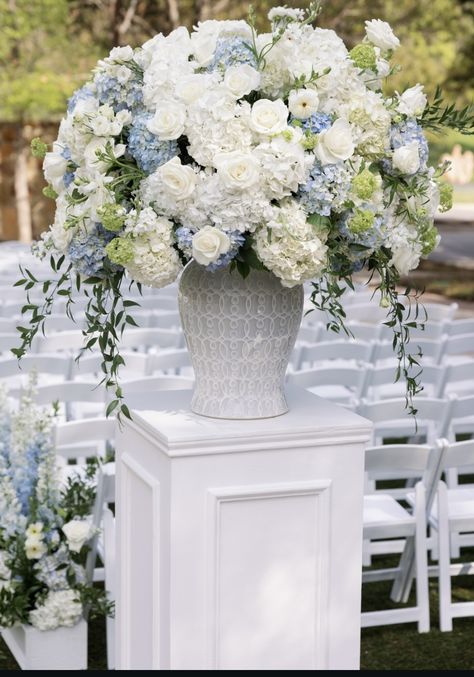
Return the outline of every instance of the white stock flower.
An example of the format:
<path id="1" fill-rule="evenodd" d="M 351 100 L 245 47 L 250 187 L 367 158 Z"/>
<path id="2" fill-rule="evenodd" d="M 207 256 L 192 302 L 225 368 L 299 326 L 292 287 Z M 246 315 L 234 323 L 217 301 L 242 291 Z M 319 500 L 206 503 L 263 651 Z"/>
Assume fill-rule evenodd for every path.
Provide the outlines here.
<path id="1" fill-rule="evenodd" d="M 415 140 L 403 146 L 401 146 L 394 150 L 392 158 L 392 166 L 402 174 L 410 175 L 415 174 L 418 170 L 420 166 L 419 143 Z"/>
<path id="2" fill-rule="evenodd" d="M 264 135 L 272 135 L 277 134 L 285 130 L 287 126 L 288 114 L 288 109 L 282 100 L 273 101 L 266 99 L 261 99 L 253 104 L 250 117 L 252 130 Z"/>
<path id="3" fill-rule="evenodd" d="M 193 235 L 192 242 L 192 254 L 194 259 L 200 264 L 206 266 L 218 260 L 220 256 L 228 251 L 231 245 L 230 238 L 223 232 L 216 227 L 206 226 Z"/>
<path id="4" fill-rule="evenodd" d="M 397 95 L 399 100 L 397 108 L 399 113 L 412 117 L 420 117 L 425 109 L 427 102 L 427 98 L 423 91 L 424 89 L 423 85 L 417 84 L 417 85 L 406 90 L 401 95 Z"/>
<path id="5" fill-rule="evenodd" d="M 390 26 L 387 22 L 377 19 L 376 19 L 365 22 L 366 34 L 369 41 L 374 45 L 385 51 L 396 49 L 400 44 L 400 40 L 395 36 Z"/>
<path id="6" fill-rule="evenodd" d="M 116 61 L 125 61 L 125 62 L 133 60 L 134 53 L 133 48 L 129 46 L 117 46 L 112 49 L 109 55 L 109 59 Z"/>
<path id="7" fill-rule="evenodd" d="M 251 66 L 247 64 L 236 66 L 232 66 L 227 69 L 225 73 L 223 82 L 224 86 L 231 95 L 237 99 L 239 99 L 248 94 L 253 90 L 258 89 L 261 77 L 259 72 Z"/>
<path id="8" fill-rule="evenodd" d="M 354 144 L 351 125 L 345 119 L 337 119 L 330 128 L 320 133 L 315 151 L 317 157 L 323 165 L 330 164 L 334 164 L 349 159 L 354 153 Z"/>
<path id="9" fill-rule="evenodd" d="M 288 107 L 291 114 L 298 119 L 306 119 L 317 112 L 319 104 L 319 97 L 316 91 L 311 89 L 301 89 L 297 90 L 294 90 L 290 92 Z"/>
<path id="10" fill-rule="evenodd" d="M 69 550 L 73 552 L 79 552 L 86 541 L 91 537 L 92 533 L 91 524 L 89 520 L 72 520 L 63 525 L 62 530 L 66 537 L 68 544 Z"/>
<path id="11" fill-rule="evenodd" d="M 182 165 L 180 158 L 176 157 L 163 165 L 157 170 L 160 176 L 163 189 L 177 200 L 181 200 L 189 198 L 195 189 L 197 179 L 196 174 L 190 166 Z"/>
<path id="12" fill-rule="evenodd" d="M 231 191 L 236 190 L 242 191 L 250 188 L 259 183 L 259 163 L 252 154 L 238 151 L 231 152 L 218 154 L 215 158 L 215 164 L 218 175 L 225 187 Z"/>
<path id="13" fill-rule="evenodd" d="M 183 104 L 171 103 L 161 103 L 158 107 L 153 117 L 147 123 L 147 127 L 150 132 L 158 136 L 160 140 L 175 140 L 183 134 L 186 117 L 186 109 Z"/>
<path id="14" fill-rule="evenodd" d="M 269 21 L 274 21 L 275 19 L 288 18 L 294 21 L 300 21 L 304 19 L 304 11 L 301 9 L 297 9 L 289 8 L 285 6 L 279 6 L 271 9 L 268 13 L 268 17 Z"/>

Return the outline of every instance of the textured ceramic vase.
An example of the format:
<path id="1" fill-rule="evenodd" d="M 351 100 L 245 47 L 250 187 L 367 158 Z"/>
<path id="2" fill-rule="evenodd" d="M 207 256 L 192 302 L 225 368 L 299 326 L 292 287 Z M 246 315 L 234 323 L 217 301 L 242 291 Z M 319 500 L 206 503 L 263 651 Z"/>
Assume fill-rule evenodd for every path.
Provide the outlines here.
<path id="1" fill-rule="evenodd" d="M 280 416 L 288 411 L 284 390 L 284 377 L 300 324 L 303 310 L 303 286 L 285 288 L 272 273 L 252 270 L 245 279 L 235 270 L 227 268 L 211 273 L 195 262 L 190 262 L 182 274 L 179 287 L 179 306 L 183 328 L 195 375 L 195 386 L 191 407 L 193 412 L 210 417 L 232 419 L 254 419 Z"/>

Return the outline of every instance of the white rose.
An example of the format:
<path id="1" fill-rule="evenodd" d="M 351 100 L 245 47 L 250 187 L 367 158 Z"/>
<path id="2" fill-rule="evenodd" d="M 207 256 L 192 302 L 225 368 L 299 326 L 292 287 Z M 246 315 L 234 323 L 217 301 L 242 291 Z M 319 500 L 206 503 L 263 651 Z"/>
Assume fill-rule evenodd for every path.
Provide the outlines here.
<path id="1" fill-rule="evenodd" d="M 176 95 L 188 105 L 192 104 L 205 94 L 207 86 L 211 84 L 212 78 L 207 74 L 193 74 L 179 78 L 176 84 L 175 91 Z"/>
<path id="2" fill-rule="evenodd" d="M 406 90 L 402 95 L 398 95 L 399 100 L 398 107 L 398 111 L 402 114 L 412 117 L 417 117 L 421 116 L 427 104 L 427 98 L 423 90 L 423 86 L 419 84 Z"/>
<path id="3" fill-rule="evenodd" d="M 237 150 L 230 152 L 217 154 L 214 161 L 219 176 L 224 186 L 231 190 L 244 190 L 250 188 L 259 182 L 259 162 L 249 153 L 241 152 Z"/>
<path id="4" fill-rule="evenodd" d="M 411 175 L 417 172 L 420 166 L 419 144 L 418 141 L 413 141 L 406 145 L 401 146 L 394 151 L 392 157 L 392 164 L 394 169 L 398 170 L 401 174 Z"/>
<path id="5" fill-rule="evenodd" d="M 218 260 L 221 255 L 226 253 L 229 249 L 231 244 L 229 237 L 223 232 L 216 227 L 206 226 L 194 234 L 192 241 L 192 254 L 194 259 L 200 264 L 206 266 Z"/>
<path id="6" fill-rule="evenodd" d="M 352 129 L 350 124 L 344 119 L 337 119 L 330 128 L 320 133 L 315 151 L 317 157 L 323 165 L 330 164 L 334 164 L 346 160 L 352 156 L 355 149 L 352 134 Z"/>
<path id="7" fill-rule="evenodd" d="M 92 533 L 91 525 L 88 520 L 72 520 L 64 525 L 63 525 L 62 530 L 66 537 L 70 551 L 75 552 L 79 552 L 86 541 L 91 537 Z"/>
<path id="8" fill-rule="evenodd" d="M 306 119 L 316 112 L 317 112 L 319 104 L 319 96 L 315 90 L 307 89 L 301 89 L 299 90 L 294 90 L 290 92 L 288 107 L 293 116 L 300 119 Z"/>
<path id="9" fill-rule="evenodd" d="M 152 118 L 148 121 L 147 126 L 148 130 L 153 134 L 157 135 L 162 140 L 173 140 L 178 138 L 183 134 L 186 115 L 185 105 L 179 104 L 164 103 L 159 105 L 158 109 Z"/>
<path id="10" fill-rule="evenodd" d="M 285 130 L 287 126 L 288 114 L 288 110 L 286 106 L 281 100 L 273 101 L 266 99 L 261 99 L 253 104 L 251 112 L 251 127 L 260 134 L 271 135 L 277 134 Z"/>
<path id="11" fill-rule="evenodd" d="M 63 181 L 63 177 L 67 170 L 68 161 L 62 156 L 62 148 L 59 144 L 54 144 L 52 152 L 46 153 L 43 163 L 43 169 L 46 180 L 50 183 L 56 192 L 60 192 L 64 189 Z"/>
<path id="12" fill-rule="evenodd" d="M 123 47 L 117 46 L 119 47 L 114 47 L 111 51 L 109 56 L 111 60 L 118 61 L 129 61 L 133 59 L 134 53 L 133 48 L 129 46 L 121 46 Z"/>
<path id="13" fill-rule="evenodd" d="M 390 262 L 398 271 L 401 275 L 405 275 L 418 266 L 420 259 L 420 253 L 418 249 L 406 245 L 404 246 L 400 246 L 392 249 L 392 258 Z"/>
<path id="14" fill-rule="evenodd" d="M 386 22 L 378 19 L 365 22 L 366 34 L 369 41 L 376 46 L 383 50 L 394 50 L 400 45 L 400 41 L 395 35 L 390 25 Z"/>
<path id="15" fill-rule="evenodd" d="M 182 165 L 180 158 L 176 157 L 163 165 L 159 170 L 162 183 L 168 193 L 172 195 L 177 200 L 181 200 L 190 197 L 194 190 L 196 185 L 196 174 L 190 166 Z"/>
<path id="16" fill-rule="evenodd" d="M 224 76 L 224 86 L 231 95 L 238 99 L 239 99 L 248 94 L 259 87 L 261 77 L 259 72 L 250 65 L 245 64 L 238 66 L 232 66 L 228 68 Z"/>

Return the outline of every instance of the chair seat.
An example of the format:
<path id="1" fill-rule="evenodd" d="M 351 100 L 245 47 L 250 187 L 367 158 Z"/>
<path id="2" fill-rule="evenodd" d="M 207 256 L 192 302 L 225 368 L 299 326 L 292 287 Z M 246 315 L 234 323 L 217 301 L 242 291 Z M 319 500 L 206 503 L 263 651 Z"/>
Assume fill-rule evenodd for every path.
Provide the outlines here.
<path id="1" fill-rule="evenodd" d="M 448 489 L 447 493 L 448 499 L 448 513 L 450 525 L 453 529 L 461 531 L 467 531 L 474 530 L 474 488 L 461 488 Z M 438 502 L 435 498 L 430 516 L 430 522 L 436 529 L 438 526 Z"/>
<path id="2" fill-rule="evenodd" d="M 395 499 L 388 495 L 384 494 L 364 495 L 363 514 L 363 520 L 364 538 L 381 538 L 388 537 L 389 530 L 392 537 L 399 537 L 411 535 L 415 532 L 415 518 L 406 511 Z"/>

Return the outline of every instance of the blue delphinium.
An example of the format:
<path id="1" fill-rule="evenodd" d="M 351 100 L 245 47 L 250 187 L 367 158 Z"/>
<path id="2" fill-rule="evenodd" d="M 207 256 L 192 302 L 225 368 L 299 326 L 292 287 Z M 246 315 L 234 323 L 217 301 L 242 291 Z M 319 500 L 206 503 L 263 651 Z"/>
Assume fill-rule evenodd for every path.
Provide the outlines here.
<path id="1" fill-rule="evenodd" d="M 338 209 L 346 199 L 351 189 L 351 174 L 343 163 L 323 165 L 317 161 L 312 168 L 307 182 L 298 189 L 297 198 L 310 214 L 318 214 L 322 216 L 329 216 L 332 209 Z"/>
<path id="2" fill-rule="evenodd" d="M 125 83 L 121 83 L 115 78 L 105 73 L 98 74 L 94 81 L 97 93 L 97 97 L 101 104 L 108 104 L 117 112 L 125 108 L 133 110 L 139 109 L 143 104 L 143 83 L 132 77 Z"/>
<path id="3" fill-rule="evenodd" d="M 409 144 L 414 141 L 418 142 L 419 155 L 420 159 L 420 168 L 425 169 L 427 164 L 429 152 L 428 144 L 423 132 L 422 127 L 413 119 L 408 119 L 392 126 L 390 136 L 391 148 L 394 150 L 398 148 Z M 387 160 L 383 163 L 391 167 L 391 163 Z"/>
<path id="4" fill-rule="evenodd" d="M 152 173 L 159 167 L 167 162 L 178 154 L 178 146 L 176 141 L 160 141 L 158 137 L 149 131 L 147 127 L 147 123 L 153 115 L 145 113 L 135 117 L 130 129 L 128 141 L 128 152 L 135 160 L 140 169 L 148 173 Z"/>
<path id="5" fill-rule="evenodd" d="M 67 108 L 68 113 L 72 113 L 76 106 L 79 101 L 86 100 L 87 98 L 96 97 L 90 86 L 86 85 L 81 88 L 75 91 L 68 101 Z"/>
<path id="6" fill-rule="evenodd" d="M 207 70 L 210 72 L 217 70 L 223 71 L 231 66 L 247 64 L 257 69 L 257 62 L 254 54 L 249 47 L 247 41 L 241 37 L 234 36 L 232 37 L 221 38 L 217 40 L 216 49 L 212 61 L 209 65 Z"/>
<path id="7" fill-rule="evenodd" d="M 68 249 L 68 256 L 71 262 L 79 273 L 87 277 L 96 276 L 101 277 L 105 275 L 103 267 L 106 256 L 105 248 L 108 243 L 115 237 L 115 233 L 105 230 L 101 224 L 96 224 L 93 230 L 89 232 L 83 230 L 79 230 L 72 239 Z"/>
<path id="8" fill-rule="evenodd" d="M 295 118 L 292 114 L 290 117 L 290 122 L 299 126 L 302 130 L 307 131 L 313 134 L 317 134 L 329 128 L 332 124 L 332 120 L 331 116 L 324 113 L 317 112 L 305 119 Z"/>
<path id="9" fill-rule="evenodd" d="M 75 172 L 73 172 L 67 171 L 63 176 L 63 181 L 66 188 L 70 186 L 73 182 L 75 177 Z"/>

